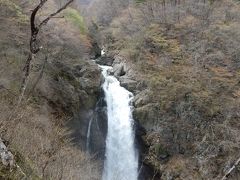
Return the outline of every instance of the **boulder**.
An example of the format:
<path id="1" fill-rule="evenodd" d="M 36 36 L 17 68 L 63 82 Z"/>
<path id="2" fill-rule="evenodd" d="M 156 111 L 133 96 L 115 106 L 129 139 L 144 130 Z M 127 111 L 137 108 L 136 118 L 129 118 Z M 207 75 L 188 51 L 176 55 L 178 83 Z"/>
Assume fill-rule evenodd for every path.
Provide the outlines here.
<path id="1" fill-rule="evenodd" d="M 121 64 L 116 64 L 114 65 L 112 70 L 113 74 L 115 77 L 124 76 L 126 73 L 124 66 L 124 63 L 119 63 Z"/>
<path id="2" fill-rule="evenodd" d="M 5 166 L 9 166 L 11 169 L 15 166 L 15 162 L 13 154 L 9 151 L 1 138 L 0 139 L 0 153 L 2 164 Z"/>
<path id="3" fill-rule="evenodd" d="M 137 94 L 135 96 L 133 102 L 134 102 L 134 106 L 137 108 L 145 105 L 148 103 L 150 103 L 151 100 L 149 96 L 149 90 L 145 90 L 141 91 Z"/>
<path id="4" fill-rule="evenodd" d="M 152 128 L 157 128 L 159 127 L 153 127 L 153 124 L 156 124 L 157 121 L 159 121 L 159 115 L 158 117 L 159 112 L 158 108 L 158 104 L 154 103 L 150 103 L 145 105 L 134 109 L 133 114 L 134 119 L 138 121 L 147 131 L 151 131 L 154 129 Z"/>
<path id="5" fill-rule="evenodd" d="M 121 86 L 125 88 L 131 92 L 135 91 L 136 87 L 138 83 L 138 82 L 129 78 L 125 76 L 120 77 L 119 79 Z"/>
<path id="6" fill-rule="evenodd" d="M 110 56 L 109 56 L 103 55 L 105 56 L 102 56 L 97 59 L 96 58 L 96 63 L 100 65 L 112 66 L 114 59 Z"/>

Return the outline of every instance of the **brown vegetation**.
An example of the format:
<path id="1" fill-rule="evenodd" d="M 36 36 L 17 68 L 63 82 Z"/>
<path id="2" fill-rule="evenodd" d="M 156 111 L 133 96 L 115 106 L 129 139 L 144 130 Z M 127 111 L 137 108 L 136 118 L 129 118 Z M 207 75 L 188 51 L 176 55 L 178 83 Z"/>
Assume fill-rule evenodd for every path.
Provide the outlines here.
<path id="1" fill-rule="evenodd" d="M 30 16 L 30 11 L 39 1 L 28 1 L 0 0 L 0 13 L 1 17 L 0 24 L 0 68 L 0 112 L 1 116 L 0 121 L 0 135 L 7 142 L 8 146 L 15 156 L 17 167 L 11 172 L 6 168 L 0 166 L 0 179 L 17 179 L 21 178 L 34 179 L 80 179 L 99 179 L 99 167 L 98 162 L 94 160 L 73 143 L 70 137 L 71 131 L 66 125 L 71 117 L 71 112 L 67 112 L 59 108 L 55 108 L 49 100 L 41 95 L 42 89 L 46 88 L 48 84 L 52 83 L 51 79 L 62 76 L 58 71 L 57 67 L 54 67 L 54 62 L 59 61 L 64 65 L 72 67 L 80 63 L 86 63 L 84 60 L 90 50 L 90 44 L 86 35 L 81 33 L 78 28 L 73 25 L 69 19 L 62 18 L 58 18 L 44 27 L 42 32 L 40 32 L 37 41 L 44 47 L 34 59 L 30 66 L 31 72 L 26 90 L 25 97 L 20 107 L 16 109 L 16 105 L 20 94 L 19 90 L 22 80 L 22 72 L 28 52 L 28 41 L 31 33 L 29 28 L 28 19 Z M 57 7 L 54 1 L 49 1 L 45 9 L 39 12 L 40 18 L 47 14 Z M 57 105 L 61 106 L 60 101 Z"/>
<path id="2" fill-rule="evenodd" d="M 163 179 L 173 178 L 188 179 L 220 179 L 239 157 L 240 140 L 238 136 L 240 132 L 239 123 L 240 100 L 239 95 L 239 52 L 240 38 L 239 34 L 240 24 L 239 18 L 240 3 L 234 0 L 220 1 L 195 0 L 175 1 L 140 0 L 135 3 L 129 2 L 128 6 L 124 3 L 116 5 L 110 0 L 105 0 L 106 4 L 111 5 L 111 9 L 119 9 L 108 20 L 106 26 L 105 14 L 109 14 L 108 9 L 95 17 L 90 18 L 101 32 L 101 39 L 100 43 L 104 44 L 111 53 L 124 56 L 132 70 L 130 76 L 135 76 L 135 80 L 147 85 L 145 93 L 141 94 L 142 98 L 141 105 L 137 105 L 135 112 L 135 118 L 147 129 L 148 133 L 144 138 L 149 149 L 145 162 L 155 167 L 162 175 Z M 233 173 L 232 178 L 238 179 L 239 175 L 237 171 Z M 176 171 L 175 165 L 180 165 Z M 189 166 L 195 168 L 187 170 Z M 156 146 L 161 148 L 156 151 Z M 172 161 L 177 164 L 172 166 Z M 183 163 L 177 163 L 178 159 Z M 188 162 L 188 166 L 183 165 Z"/>

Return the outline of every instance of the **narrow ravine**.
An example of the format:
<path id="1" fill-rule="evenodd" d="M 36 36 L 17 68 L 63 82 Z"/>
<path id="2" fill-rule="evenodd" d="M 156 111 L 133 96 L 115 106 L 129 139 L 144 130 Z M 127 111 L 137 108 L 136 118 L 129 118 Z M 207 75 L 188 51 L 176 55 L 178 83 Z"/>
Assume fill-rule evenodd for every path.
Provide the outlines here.
<path id="1" fill-rule="evenodd" d="M 133 94 L 124 88 L 120 86 L 120 82 L 113 76 L 109 75 L 107 71 L 112 68 L 108 66 L 100 66 L 102 69 L 102 73 L 105 79 L 105 81 L 103 85 L 103 89 L 105 94 L 105 98 L 107 105 L 108 129 L 106 141 L 106 147 L 104 167 L 103 175 L 102 180 L 138 180 L 138 154 L 135 148 L 134 144 L 134 140 L 133 121 L 131 107 L 131 101 L 133 97 Z"/>

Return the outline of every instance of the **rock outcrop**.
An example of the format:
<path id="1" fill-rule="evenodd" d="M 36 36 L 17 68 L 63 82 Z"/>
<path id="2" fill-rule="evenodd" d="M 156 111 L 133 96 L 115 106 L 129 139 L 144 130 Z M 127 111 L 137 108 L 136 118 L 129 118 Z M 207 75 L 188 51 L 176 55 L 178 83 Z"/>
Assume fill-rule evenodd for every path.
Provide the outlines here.
<path id="1" fill-rule="evenodd" d="M 96 59 L 96 63 L 100 65 L 112 66 L 113 62 L 113 58 L 110 56 L 105 55 L 103 56 L 102 56 Z"/>
<path id="2" fill-rule="evenodd" d="M 47 69 L 48 73 L 44 79 L 40 83 L 38 86 L 38 90 L 41 96 L 45 97 L 49 102 L 53 103 L 55 107 L 58 107 L 68 112 L 73 114 L 77 112 L 81 109 L 93 109 L 97 101 L 98 97 L 100 93 L 101 77 L 101 73 L 99 68 L 94 62 L 88 61 L 84 61 L 72 67 L 58 61 L 48 64 Z"/>
<path id="3" fill-rule="evenodd" d="M 1 138 L 0 139 L 0 153 L 2 164 L 7 167 L 10 167 L 11 170 L 15 165 L 15 162 L 13 154 L 9 151 Z"/>
<path id="4" fill-rule="evenodd" d="M 68 114 L 72 117 L 68 124 L 72 131 L 72 135 L 74 142 L 84 149 L 86 146 L 88 126 L 91 119 L 94 119 L 91 126 L 91 146 L 94 153 L 98 152 L 101 157 L 103 157 L 104 147 L 105 142 L 104 137 L 104 133 L 106 132 L 106 128 L 104 128 L 106 124 L 106 118 L 101 118 L 102 111 L 99 106 L 102 106 L 102 103 L 97 103 L 101 97 L 101 72 L 99 68 L 94 61 L 81 61 L 73 67 L 68 66 L 68 65 L 58 61 L 54 61 L 53 63 L 47 65 L 47 71 L 46 76 L 42 79 L 40 83 L 37 87 L 38 94 L 46 99 L 53 107 L 63 111 Z"/>

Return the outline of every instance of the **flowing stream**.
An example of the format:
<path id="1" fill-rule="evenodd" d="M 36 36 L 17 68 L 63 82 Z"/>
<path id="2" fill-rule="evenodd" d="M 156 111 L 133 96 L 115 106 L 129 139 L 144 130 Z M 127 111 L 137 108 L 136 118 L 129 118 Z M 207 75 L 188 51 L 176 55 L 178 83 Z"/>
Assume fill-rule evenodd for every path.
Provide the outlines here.
<path id="1" fill-rule="evenodd" d="M 93 117 L 92 117 L 89 122 L 88 126 L 87 135 L 86 148 L 86 150 L 89 154 L 90 152 L 90 148 L 89 145 L 90 147 L 90 142 L 91 128 L 92 123 L 93 119 Z"/>
<path id="2" fill-rule="evenodd" d="M 132 93 L 128 91 L 124 88 L 120 86 L 120 83 L 115 77 L 108 74 L 108 70 L 112 67 L 104 66 L 100 66 L 102 69 L 102 73 L 105 79 L 105 81 L 103 85 L 103 89 L 105 93 L 105 99 L 107 103 L 108 129 L 106 141 L 106 149 L 104 167 L 103 176 L 103 180 L 138 180 L 138 154 L 136 151 L 134 144 L 134 138 L 133 123 L 131 107 L 131 101 L 133 97 Z"/>

